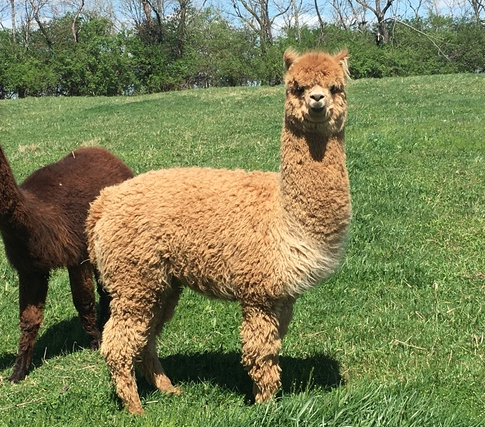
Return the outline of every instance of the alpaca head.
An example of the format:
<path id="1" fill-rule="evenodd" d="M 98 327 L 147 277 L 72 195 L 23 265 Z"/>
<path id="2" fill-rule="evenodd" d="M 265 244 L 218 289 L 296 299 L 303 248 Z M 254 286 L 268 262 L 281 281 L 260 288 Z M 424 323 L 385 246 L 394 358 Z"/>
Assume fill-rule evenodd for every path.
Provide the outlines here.
<path id="1" fill-rule="evenodd" d="M 284 55 L 284 64 L 287 71 L 285 77 L 286 93 L 285 112 L 287 120 L 293 125 L 306 132 L 311 131 L 320 132 L 330 135 L 337 134 L 343 130 L 347 114 L 347 108 L 345 90 L 345 85 L 349 77 L 347 61 L 348 57 L 347 51 L 343 51 L 334 56 L 321 52 L 311 52 L 301 55 L 289 48 Z"/>

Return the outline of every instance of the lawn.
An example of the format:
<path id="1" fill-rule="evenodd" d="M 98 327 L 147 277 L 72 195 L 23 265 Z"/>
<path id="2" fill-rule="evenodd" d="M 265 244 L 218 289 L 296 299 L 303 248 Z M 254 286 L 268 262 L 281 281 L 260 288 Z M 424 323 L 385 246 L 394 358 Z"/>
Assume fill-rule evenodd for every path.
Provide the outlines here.
<path id="1" fill-rule="evenodd" d="M 217 426 L 226 427 L 267 426 L 411 427 L 436 426 L 462 427 L 485 426 L 485 312 L 485 251 L 482 244 L 485 234 L 485 76 L 471 74 L 351 81 L 348 88 L 349 112 L 346 135 L 347 157 L 352 190 L 353 216 L 344 263 L 330 279 L 304 294 L 296 304 L 294 317 L 282 348 L 283 389 L 269 405 L 250 405 L 251 383 L 240 363 L 239 327 L 241 314 L 237 304 L 206 299 L 186 289 L 175 315 L 159 339 L 159 355 L 170 378 L 184 389 L 182 397 L 164 396 L 141 379 L 138 383 L 146 415 L 137 418 L 121 410 L 102 357 L 91 350 L 72 304 L 66 271 L 60 270 L 52 274 L 44 320 L 35 348 L 32 370 L 25 381 L 15 386 L 7 382 L 16 356 L 18 337 L 18 280 L 0 248 L 0 426 Z M 79 146 L 105 146 L 124 160 L 136 174 L 159 168 L 194 165 L 214 167 L 277 170 L 279 163 L 279 138 L 282 122 L 284 89 L 264 87 L 199 90 L 134 97 L 102 98 L 49 98 L 0 101 L 0 140 L 19 183 L 37 168 L 54 161 Z"/>

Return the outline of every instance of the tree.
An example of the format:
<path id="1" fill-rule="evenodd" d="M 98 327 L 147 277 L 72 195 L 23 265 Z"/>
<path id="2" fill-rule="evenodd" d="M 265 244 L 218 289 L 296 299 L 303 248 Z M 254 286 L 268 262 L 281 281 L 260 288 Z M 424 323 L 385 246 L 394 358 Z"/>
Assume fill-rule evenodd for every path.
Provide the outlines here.
<path id="1" fill-rule="evenodd" d="M 84 0 L 80 0 L 78 6 L 73 15 L 73 18 L 71 24 L 71 31 L 73 38 L 76 43 L 78 42 L 78 38 L 77 21 L 83 9 L 85 4 Z"/>
<path id="2" fill-rule="evenodd" d="M 366 28 L 367 21 L 365 15 L 366 9 L 357 4 L 353 4 L 352 0 L 332 0 L 331 6 L 335 25 L 346 30 L 357 27 L 359 31 L 364 32 Z M 321 31 L 324 29 L 327 24 L 323 20 L 319 5 L 317 0 L 314 0 L 314 6 L 318 19 Z"/>
<path id="3" fill-rule="evenodd" d="M 389 32 L 386 20 L 386 14 L 394 2 L 396 0 L 373 0 L 376 2 L 372 6 L 369 0 L 354 0 L 359 4 L 365 9 L 371 11 L 374 15 L 376 19 L 376 30 L 375 34 L 376 44 L 380 46 L 387 44 L 389 40 Z"/>
<path id="4" fill-rule="evenodd" d="M 192 86 L 199 87 L 230 86 L 236 86 L 245 85 L 259 80 L 258 69 L 254 65 L 254 58 L 259 54 L 256 46 L 254 33 L 246 27 L 236 27 L 214 10 L 207 10 L 196 17 L 196 21 L 192 27 L 194 32 L 191 39 L 193 43 L 190 47 L 197 53 L 192 56 L 194 63 L 192 67 L 194 71 Z"/>
<path id="5" fill-rule="evenodd" d="M 274 40 L 272 29 L 276 19 L 285 14 L 289 9 L 293 2 L 289 2 L 285 7 L 274 3 L 270 3 L 270 0 L 231 0 L 235 13 L 238 18 L 258 35 L 262 52 L 264 53 L 268 45 L 272 45 Z M 270 4 L 276 12 L 271 17 L 270 10 Z"/>
<path id="6" fill-rule="evenodd" d="M 310 4 L 306 3 L 302 0 L 290 0 L 288 5 L 286 4 L 281 7 L 280 5 L 280 12 L 282 12 L 281 18 L 284 22 L 284 28 L 281 28 L 286 31 L 290 30 L 294 33 L 297 43 L 301 38 L 301 33 L 303 29 L 307 24 L 308 20 L 303 18 L 310 16 Z"/>
<path id="7" fill-rule="evenodd" d="M 42 18 L 42 11 L 48 4 L 48 0 L 28 0 L 28 5 L 30 8 L 30 13 L 33 19 L 36 23 L 46 42 L 49 49 L 52 49 L 52 41 L 46 28 L 45 22 Z"/>
<path id="8" fill-rule="evenodd" d="M 11 16 L 12 35 L 12 39 L 15 43 L 16 39 L 16 17 L 15 4 L 15 0 L 10 0 Z"/>
<path id="9" fill-rule="evenodd" d="M 473 14 L 478 25 L 480 25 L 485 26 L 485 0 L 469 0 L 471 6 L 473 11 Z"/>

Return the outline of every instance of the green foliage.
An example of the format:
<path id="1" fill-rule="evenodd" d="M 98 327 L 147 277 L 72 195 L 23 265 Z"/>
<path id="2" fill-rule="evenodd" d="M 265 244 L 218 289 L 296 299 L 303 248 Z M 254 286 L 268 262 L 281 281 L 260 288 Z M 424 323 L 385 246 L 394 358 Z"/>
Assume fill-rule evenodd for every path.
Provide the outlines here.
<path id="1" fill-rule="evenodd" d="M 461 21 L 457 24 L 456 34 L 455 49 L 449 54 L 456 59 L 457 65 L 456 70 L 459 72 L 485 72 L 485 49 L 482 48 L 485 46 L 485 32 L 484 27 L 473 22 Z"/>
<path id="2" fill-rule="evenodd" d="M 251 82 L 258 81 L 260 77 L 254 66 L 254 59 L 257 54 L 256 40 L 248 30 L 233 27 L 219 15 L 215 15 L 208 11 L 206 15 L 199 17 L 196 27 L 196 32 L 193 36 L 195 54 L 193 55 L 196 62 L 196 71 L 193 82 L 196 87 L 233 86 L 246 85 Z"/>
<path id="3" fill-rule="evenodd" d="M 0 40 L 2 48 L 0 50 L 0 96 L 3 98 L 7 97 L 12 93 L 18 93 L 21 97 L 30 95 L 35 96 L 44 95 L 55 82 L 55 76 L 53 70 L 39 57 L 31 55 L 29 51 L 20 45 L 12 42 L 10 35 L 5 31 L 0 33 Z"/>
<path id="4" fill-rule="evenodd" d="M 104 95 L 143 94 L 191 88 L 252 85 L 276 85 L 282 82 L 282 56 L 285 49 L 290 46 L 303 50 L 318 48 L 334 52 L 346 47 L 350 53 L 350 71 L 353 78 L 405 76 L 465 72 L 482 72 L 485 67 L 485 30 L 472 19 L 457 19 L 436 15 L 405 21 L 389 21 L 390 42 L 384 45 L 377 45 L 371 28 L 345 29 L 329 24 L 320 29 L 302 27 L 297 31 L 291 27 L 277 36 L 272 44 L 261 44 L 257 34 L 245 26 L 235 26 L 218 12 L 208 8 L 200 12 L 189 8 L 183 21 L 177 10 L 173 15 L 151 23 L 143 22 L 131 30 L 115 31 L 113 23 L 97 16 L 81 15 L 76 22 L 76 41 L 71 31 L 72 15 L 56 17 L 44 25 L 44 31 L 32 30 L 28 34 L 18 33 L 16 43 L 12 42 L 10 31 L 0 31 L 0 98 L 53 95 L 82 96 Z"/>
<path id="5" fill-rule="evenodd" d="M 72 37 L 61 46 L 56 47 L 52 60 L 52 65 L 59 78 L 58 94 L 69 95 L 104 95 L 111 96 L 126 92 L 130 86 L 133 76 L 131 71 L 130 56 L 125 52 L 123 34 L 112 34 L 112 26 L 110 22 L 104 19 L 94 19 L 88 20 L 80 19 L 79 26 L 78 42 L 74 42 Z M 70 25 L 70 20 L 65 20 L 64 25 Z"/>

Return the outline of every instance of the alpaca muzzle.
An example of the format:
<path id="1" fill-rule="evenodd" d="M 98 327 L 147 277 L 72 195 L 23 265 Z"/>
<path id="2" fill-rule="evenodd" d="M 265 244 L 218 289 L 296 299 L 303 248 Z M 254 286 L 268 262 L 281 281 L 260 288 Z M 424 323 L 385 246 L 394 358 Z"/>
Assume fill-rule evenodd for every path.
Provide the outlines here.
<path id="1" fill-rule="evenodd" d="M 324 112 L 326 104 L 325 101 L 326 98 L 324 93 L 322 91 L 318 90 L 319 91 L 314 91 L 310 93 L 309 98 L 310 96 L 309 105 L 309 106 L 312 112 L 315 113 L 319 114 Z"/>

